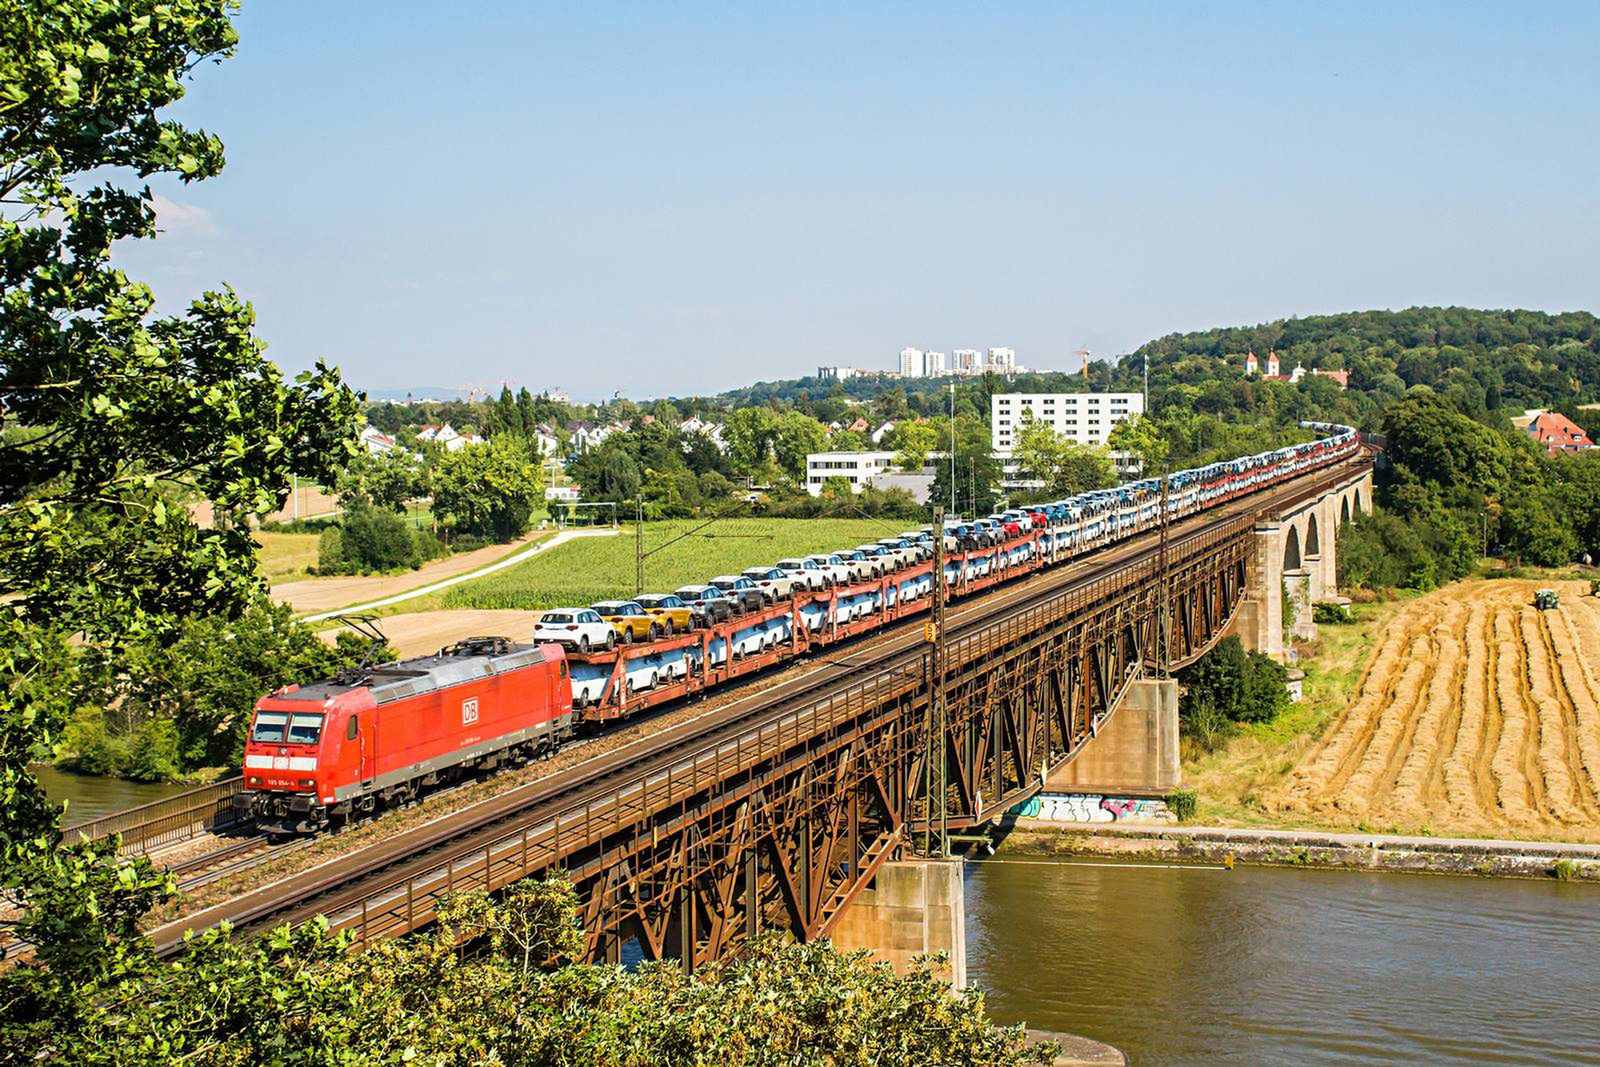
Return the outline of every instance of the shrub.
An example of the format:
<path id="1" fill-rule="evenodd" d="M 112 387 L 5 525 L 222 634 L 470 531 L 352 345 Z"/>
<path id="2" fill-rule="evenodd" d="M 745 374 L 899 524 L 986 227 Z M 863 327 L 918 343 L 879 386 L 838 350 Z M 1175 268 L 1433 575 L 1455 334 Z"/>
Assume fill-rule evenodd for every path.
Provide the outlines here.
<path id="1" fill-rule="evenodd" d="M 419 547 L 412 528 L 400 515 L 375 507 L 360 505 L 347 510 L 343 524 L 343 547 L 346 566 L 361 570 L 384 571 L 412 567 L 418 563 Z"/>
<path id="2" fill-rule="evenodd" d="M 1253 723 L 1271 721 L 1288 705 L 1287 668 L 1259 652 L 1246 653 L 1238 637 L 1226 637 L 1205 656 L 1181 673 L 1179 677 L 1186 690 L 1185 707 L 1186 724 L 1192 724 L 1195 729 L 1209 728 L 1207 704 L 1229 721 Z"/>
<path id="3" fill-rule="evenodd" d="M 1182 736 L 1190 741 L 1204 752 L 1213 752 L 1224 744 L 1237 733 L 1237 726 L 1207 694 L 1191 699 L 1186 697 L 1181 708 L 1180 721 Z"/>
<path id="4" fill-rule="evenodd" d="M 346 566 L 343 532 L 339 526 L 335 525 L 324 528 L 319 537 L 318 574 L 330 575 L 343 573 Z"/>
<path id="5" fill-rule="evenodd" d="M 98 707 L 82 707 L 77 710 L 63 733 L 62 744 L 64 749 L 73 754 L 72 765 L 85 774 L 109 775 L 118 773 L 125 756 L 125 746 L 109 732 L 103 710 Z"/>
<path id="6" fill-rule="evenodd" d="M 1574 881 L 1581 876 L 1581 872 L 1577 865 L 1568 859 L 1560 859 L 1553 865 L 1552 874 L 1555 879 L 1562 882 Z"/>
<path id="7" fill-rule="evenodd" d="M 1165 801 L 1170 811 L 1177 817 L 1180 822 L 1187 822 L 1195 816 L 1198 804 L 1198 795 L 1196 790 L 1192 788 L 1181 788 L 1173 791 L 1166 796 Z"/>
<path id="8" fill-rule="evenodd" d="M 168 719 L 151 718 L 140 724 L 129 738 L 124 765 L 119 770 L 125 777 L 138 781 L 149 782 L 164 781 L 176 777 L 180 769 L 178 734 L 175 724 Z"/>
<path id="9" fill-rule="evenodd" d="M 1335 601 L 1318 601 L 1313 606 L 1313 620 L 1318 624 L 1332 624 L 1336 625 L 1354 623 L 1355 615 L 1349 606 Z"/>
<path id="10" fill-rule="evenodd" d="M 415 547 L 415 560 L 417 565 L 431 560 L 449 556 L 453 550 L 451 546 L 445 544 L 430 531 L 418 528 L 413 531 L 413 539 Z M 463 550 L 456 547 L 455 551 Z"/>

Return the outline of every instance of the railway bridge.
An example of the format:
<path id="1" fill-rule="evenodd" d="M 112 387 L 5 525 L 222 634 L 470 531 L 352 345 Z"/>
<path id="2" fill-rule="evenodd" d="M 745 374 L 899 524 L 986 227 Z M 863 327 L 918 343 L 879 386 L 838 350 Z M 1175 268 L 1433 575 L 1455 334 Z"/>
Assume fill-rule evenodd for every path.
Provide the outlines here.
<path id="1" fill-rule="evenodd" d="M 496 889 L 530 876 L 564 871 L 579 888 L 590 959 L 617 960 L 629 945 L 646 958 L 676 957 L 696 967 L 763 929 L 872 945 L 875 934 L 850 908 L 891 865 L 918 878 L 910 924 L 883 931 L 877 947 L 911 952 L 944 946 L 935 927 L 959 931 L 959 875 L 950 866 L 906 867 L 948 834 L 973 835 L 1040 791 L 1051 775 L 1094 747 L 1126 695 L 1145 679 L 1192 662 L 1232 627 L 1245 626 L 1250 643 L 1269 650 L 1283 581 L 1298 571 L 1327 591 L 1337 517 L 1346 506 L 1370 506 L 1370 461 L 1364 456 L 1292 481 L 949 608 L 941 643 L 932 646 L 919 623 L 808 661 L 797 675 L 584 761 L 573 773 L 549 776 L 157 930 L 157 945 L 174 952 L 184 932 L 227 921 L 246 931 L 321 914 L 365 943 L 429 924 L 443 896 L 466 889 Z M 1298 557 L 1280 555 L 1292 530 Z"/>

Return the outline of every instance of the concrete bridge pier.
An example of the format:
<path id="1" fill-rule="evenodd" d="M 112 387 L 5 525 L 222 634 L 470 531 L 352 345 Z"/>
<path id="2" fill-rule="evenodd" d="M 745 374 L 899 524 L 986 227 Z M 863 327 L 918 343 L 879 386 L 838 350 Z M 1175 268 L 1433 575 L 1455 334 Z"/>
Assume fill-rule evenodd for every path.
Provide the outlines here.
<path id="1" fill-rule="evenodd" d="M 1138 678 L 1131 682 L 1112 714 L 1094 738 L 1073 759 L 1054 769 L 1045 780 L 1045 793 L 1133 793 L 1164 794 L 1180 784 L 1178 686 L 1175 679 Z"/>
<path id="2" fill-rule="evenodd" d="M 835 947 L 845 950 L 865 948 L 903 974 L 910 971 L 914 958 L 941 952 L 948 954 L 947 973 L 953 989 L 963 989 L 967 984 L 966 965 L 963 859 L 914 858 L 884 863 L 867 889 L 842 913 L 831 935 Z"/>

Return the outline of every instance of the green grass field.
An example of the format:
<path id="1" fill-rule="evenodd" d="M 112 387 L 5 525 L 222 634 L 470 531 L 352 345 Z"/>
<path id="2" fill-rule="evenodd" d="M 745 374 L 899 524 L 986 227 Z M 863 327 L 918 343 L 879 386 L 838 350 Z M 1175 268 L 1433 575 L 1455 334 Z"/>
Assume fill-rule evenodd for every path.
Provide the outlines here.
<path id="1" fill-rule="evenodd" d="M 668 546 L 645 560 L 646 592 L 666 592 L 686 584 L 792 556 L 851 547 L 916 526 L 911 520 L 831 519 L 729 519 L 667 546 L 669 541 L 696 527 L 700 520 L 677 520 L 646 524 L 644 538 L 645 552 Z M 600 600 L 634 595 L 635 547 L 631 528 L 614 536 L 573 541 L 519 565 L 451 589 L 430 607 L 528 610 L 588 604 Z"/>

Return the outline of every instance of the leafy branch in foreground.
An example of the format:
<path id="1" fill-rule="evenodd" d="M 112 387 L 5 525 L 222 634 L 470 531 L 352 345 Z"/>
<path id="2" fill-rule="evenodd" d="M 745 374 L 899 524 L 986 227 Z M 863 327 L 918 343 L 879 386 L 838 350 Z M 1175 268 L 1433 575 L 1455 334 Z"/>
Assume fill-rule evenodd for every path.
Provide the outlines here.
<path id="1" fill-rule="evenodd" d="M 571 963 L 584 946 L 572 884 L 554 879 L 513 884 L 497 900 L 475 893 L 448 900 L 434 929 L 417 937 L 379 943 L 358 956 L 320 923 L 278 930 L 258 941 L 238 941 L 216 931 L 195 939 L 177 963 L 156 963 L 135 935 L 124 939 L 122 958 L 91 952 L 97 966 L 73 968 L 70 984 L 51 969 L 24 965 L 0 979 L 7 1031 L 27 1039 L 12 1062 L 155 1064 L 368 1063 L 609 1065 L 662 1064 L 878 1064 L 1005 1065 L 1048 1061 L 1048 1047 L 1027 1048 L 1020 1028 L 996 1028 L 985 1018 L 983 993 L 972 988 L 956 996 L 928 969 L 904 977 L 861 953 L 839 954 L 824 943 L 798 946 L 783 935 L 764 935 L 730 958 L 687 975 L 678 964 L 644 964 L 636 970 Z"/>

